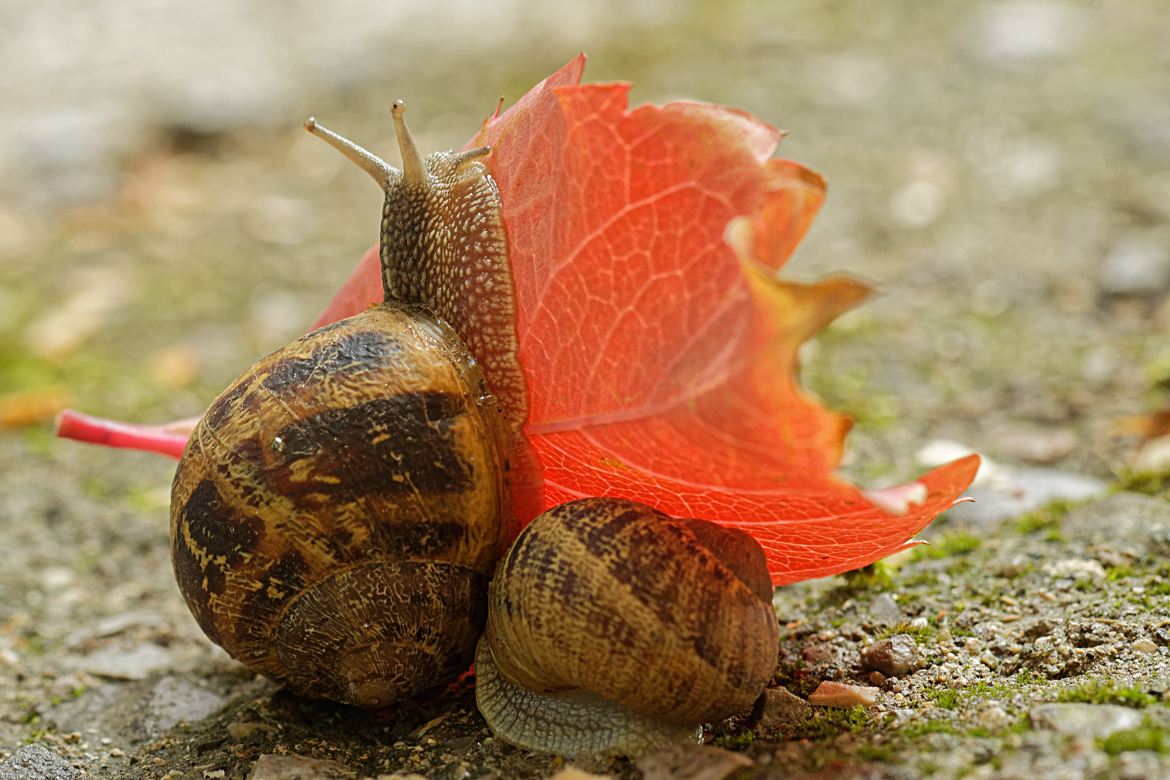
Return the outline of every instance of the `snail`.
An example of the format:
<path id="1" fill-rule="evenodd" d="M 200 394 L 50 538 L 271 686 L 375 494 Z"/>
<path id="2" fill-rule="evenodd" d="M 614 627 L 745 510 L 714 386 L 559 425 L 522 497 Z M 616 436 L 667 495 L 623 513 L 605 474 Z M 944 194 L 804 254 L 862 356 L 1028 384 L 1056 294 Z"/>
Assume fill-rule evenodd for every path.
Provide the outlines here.
<path id="1" fill-rule="evenodd" d="M 476 703 L 495 735 L 522 747 L 567 755 L 605 753 L 637 754 L 666 743 L 688 740 L 701 723 L 721 720 L 749 707 L 762 692 L 776 665 L 779 633 L 763 551 L 748 534 L 703 520 L 675 520 L 643 504 L 620 499 L 587 498 L 560 505 L 535 518 L 502 558 L 490 586 L 487 627 L 476 652 Z"/>
<path id="2" fill-rule="evenodd" d="M 498 191 L 483 161 L 490 149 L 418 155 L 398 101 L 391 110 L 403 163 L 401 171 L 310 119 L 305 125 L 369 173 L 385 190 L 380 239 L 384 303 L 322 328 L 258 361 L 213 402 L 186 444 L 172 487 L 171 542 L 175 574 L 186 602 L 206 634 L 241 662 L 302 694 L 377 709 L 447 682 L 477 659 L 477 703 L 494 733 L 515 745 L 557 753 L 633 752 L 694 734 L 697 724 L 742 710 L 759 696 L 775 665 L 778 629 L 763 552 L 748 535 L 706 521 L 673 519 L 641 504 L 610 498 L 584 499 L 547 510 L 517 536 L 511 501 L 514 464 L 525 462 L 526 387 L 518 359 L 514 300 Z"/>

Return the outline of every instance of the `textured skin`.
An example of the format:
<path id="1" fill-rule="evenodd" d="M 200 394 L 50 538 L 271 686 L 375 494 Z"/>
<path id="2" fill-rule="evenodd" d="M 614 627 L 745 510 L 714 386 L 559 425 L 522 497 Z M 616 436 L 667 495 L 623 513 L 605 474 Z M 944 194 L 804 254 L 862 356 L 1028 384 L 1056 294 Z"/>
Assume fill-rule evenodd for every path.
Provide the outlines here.
<path id="1" fill-rule="evenodd" d="M 569 696 L 523 696 L 503 685 L 489 685 L 477 693 L 480 707 L 496 735 L 525 747 L 563 753 L 620 751 L 620 746 L 597 748 L 598 737 L 584 724 L 593 719 L 567 713 L 586 705 L 582 690 L 638 713 L 687 730 L 745 709 L 760 695 L 775 667 L 779 634 L 762 550 L 743 533 L 701 521 L 672 519 L 649 507 L 625 500 L 594 498 L 563 504 L 539 516 L 524 530 L 500 562 L 489 590 L 489 618 L 479 655 L 489 654 L 501 679 L 536 692 Z M 645 726 L 631 738 L 641 745 Z M 505 696 L 506 705 L 491 697 Z"/>
<path id="2" fill-rule="evenodd" d="M 476 655 L 476 693 L 479 710 L 495 733 L 521 748 L 570 756 L 603 754 L 638 755 L 666 745 L 700 741 L 702 730 L 694 726 L 673 724 L 654 717 L 640 714 L 580 689 L 554 693 L 535 692 L 511 683 L 500 675 L 486 641 L 480 639 Z"/>
<path id="3" fill-rule="evenodd" d="M 287 684 L 301 693 L 375 708 L 439 684 L 467 667 L 485 617 L 484 588 L 503 540 L 512 538 L 504 484 L 506 425 L 480 371 L 449 327 L 415 308 L 384 305 L 312 333 L 260 361 L 216 399 L 191 436 L 175 477 L 172 493 L 171 542 L 176 577 L 189 607 L 208 636 L 252 669 Z"/>
<path id="4" fill-rule="evenodd" d="M 453 152 L 439 152 L 428 155 L 422 163 L 427 173 L 425 186 L 410 185 L 401 175 L 392 176 L 386 182 L 380 241 L 384 288 L 388 300 L 423 305 L 452 326 L 479 362 L 494 393 L 499 397 L 504 416 L 518 429 L 527 420 L 527 392 L 523 373 L 518 360 L 514 293 L 498 189 L 482 163 Z"/>

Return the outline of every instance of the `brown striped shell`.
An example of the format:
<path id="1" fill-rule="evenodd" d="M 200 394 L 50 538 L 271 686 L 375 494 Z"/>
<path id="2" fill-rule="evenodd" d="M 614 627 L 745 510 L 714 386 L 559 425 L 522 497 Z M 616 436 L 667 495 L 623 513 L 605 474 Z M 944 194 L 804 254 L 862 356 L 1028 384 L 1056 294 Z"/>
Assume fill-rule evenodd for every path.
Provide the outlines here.
<path id="1" fill-rule="evenodd" d="M 725 718 L 750 706 L 763 690 L 776 664 L 779 628 L 771 603 L 772 590 L 761 548 L 747 534 L 700 520 L 675 520 L 647 506 L 619 499 L 593 498 L 560 505 L 537 517 L 523 532 L 501 560 L 489 590 L 487 627 L 477 652 L 477 704 L 496 735 L 523 747 L 557 753 L 636 753 L 692 734 L 699 723 Z"/>
<path id="2" fill-rule="evenodd" d="M 504 476 L 505 423 L 479 369 L 451 328 L 415 308 L 383 305 L 312 333 L 260 361 L 216 399 L 190 439 L 173 482 L 171 535 L 174 570 L 186 601 L 206 634 L 246 665 L 305 694 L 375 708 L 445 682 L 468 666 L 485 617 L 484 589 L 502 543 L 510 538 Z"/>

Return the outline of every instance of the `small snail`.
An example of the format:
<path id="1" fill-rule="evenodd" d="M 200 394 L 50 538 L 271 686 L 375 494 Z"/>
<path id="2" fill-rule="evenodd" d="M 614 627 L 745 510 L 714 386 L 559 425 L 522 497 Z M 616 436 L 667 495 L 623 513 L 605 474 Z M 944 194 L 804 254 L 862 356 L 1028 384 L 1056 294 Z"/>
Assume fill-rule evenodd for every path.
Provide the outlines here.
<path id="1" fill-rule="evenodd" d="M 590 498 L 563 504 L 536 517 L 502 558 L 490 587 L 488 621 L 476 653 L 477 705 L 495 734 L 520 747 L 570 755 L 581 753 L 637 753 L 694 735 L 700 723 L 723 719 L 751 706 L 767 684 L 776 664 L 779 627 L 771 602 L 772 589 L 761 547 L 745 533 L 703 520 L 675 520 L 647 506 L 620 499 Z"/>
<path id="2" fill-rule="evenodd" d="M 214 401 L 189 439 L 172 490 L 171 535 L 175 573 L 186 601 L 206 634 L 243 663 L 301 693 L 375 709 L 449 681 L 476 657 L 479 705 L 494 732 L 516 745 L 553 752 L 633 752 L 693 734 L 698 723 L 732 714 L 758 698 L 775 664 L 778 630 L 763 553 L 750 536 L 705 521 L 672 519 L 646 506 L 616 499 L 585 499 L 551 509 L 532 522 L 503 557 L 489 593 L 488 583 L 501 550 L 516 536 L 510 501 L 512 464 L 525 459 L 520 428 L 527 416 L 525 378 L 516 357 L 515 308 L 498 192 L 482 161 L 488 149 L 418 156 L 398 102 L 391 108 L 403 161 L 402 172 L 311 120 L 305 125 L 372 175 L 386 191 L 380 238 L 384 303 L 308 335 L 259 361 Z"/>

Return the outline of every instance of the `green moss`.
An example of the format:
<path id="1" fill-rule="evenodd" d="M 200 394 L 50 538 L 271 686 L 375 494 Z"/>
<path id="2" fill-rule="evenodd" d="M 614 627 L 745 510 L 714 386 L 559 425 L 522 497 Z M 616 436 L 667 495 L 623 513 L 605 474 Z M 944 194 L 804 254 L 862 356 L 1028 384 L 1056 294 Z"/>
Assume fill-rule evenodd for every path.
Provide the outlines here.
<path id="1" fill-rule="evenodd" d="M 900 634 L 910 635 L 919 645 L 927 644 L 933 642 L 937 634 L 936 628 L 930 625 L 922 625 L 905 621 L 883 628 L 875 634 L 877 640 Z"/>
<path id="2" fill-rule="evenodd" d="M 897 752 L 892 746 L 886 745 L 863 745 L 858 748 L 857 753 L 858 757 L 866 761 L 875 762 L 893 762 L 897 756 Z"/>
<path id="3" fill-rule="evenodd" d="M 1115 492 L 1128 491 L 1154 496 L 1170 497 L 1170 471 L 1126 471 L 1119 475 L 1113 487 Z"/>
<path id="4" fill-rule="evenodd" d="M 950 689 L 935 689 L 927 691 L 927 696 L 933 703 L 942 708 L 947 709 L 957 709 L 961 700 L 961 694 L 957 691 Z"/>
<path id="5" fill-rule="evenodd" d="M 1060 523 L 1077 503 L 1065 500 L 1057 500 L 1019 517 L 1015 522 L 1016 531 L 1023 535 L 1030 535 L 1044 532 L 1046 540 L 1053 541 L 1063 539 L 1060 529 Z"/>
<path id="6" fill-rule="evenodd" d="M 1133 567 L 1127 565 L 1109 566 L 1106 570 L 1107 581 L 1113 582 L 1131 577 L 1134 573 Z"/>
<path id="7" fill-rule="evenodd" d="M 859 569 L 844 573 L 843 577 L 848 588 L 853 591 L 886 591 L 893 587 L 893 579 L 888 566 L 882 562 L 877 562 Z"/>
<path id="8" fill-rule="evenodd" d="M 953 532 L 942 537 L 929 544 L 917 546 L 914 551 L 914 560 L 935 559 L 940 559 L 969 554 L 980 547 L 982 543 L 982 538 L 973 534 L 962 532 Z"/>
<path id="9" fill-rule="evenodd" d="M 813 716 L 805 721 L 790 735 L 794 738 L 816 740 L 831 738 L 845 732 L 859 733 L 868 729 L 873 723 L 873 713 L 866 707 L 858 705 L 848 709 L 838 709 L 832 708 L 814 709 Z"/>
<path id="10" fill-rule="evenodd" d="M 1098 741 L 1099 747 L 1111 755 L 1118 755 L 1124 752 L 1137 751 L 1152 751 L 1158 753 L 1170 753 L 1170 732 L 1165 728 L 1155 724 L 1147 719 L 1142 725 L 1134 729 L 1116 732 L 1105 739 Z"/>
<path id="11" fill-rule="evenodd" d="M 936 719 L 919 723 L 912 723 L 900 729 L 898 733 L 907 738 L 911 739 L 930 734 L 949 734 L 953 735 L 958 733 L 957 729 L 951 721 L 943 719 Z"/>
<path id="12" fill-rule="evenodd" d="M 1056 700 L 1062 702 L 1081 702 L 1099 704 L 1117 704 L 1133 707 L 1144 707 L 1157 703 L 1159 699 L 1136 686 L 1122 686 L 1107 680 L 1093 680 L 1060 692 Z"/>

